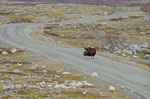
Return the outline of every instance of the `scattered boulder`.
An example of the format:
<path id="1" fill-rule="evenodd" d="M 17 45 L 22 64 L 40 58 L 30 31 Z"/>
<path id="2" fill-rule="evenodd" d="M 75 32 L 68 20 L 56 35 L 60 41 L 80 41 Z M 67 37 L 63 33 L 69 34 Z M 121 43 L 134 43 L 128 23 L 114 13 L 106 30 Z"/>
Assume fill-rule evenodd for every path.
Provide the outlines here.
<path id="1" fill-rule="evenodd" d="M 132 55 L 133 52 L 130 50 L 125 49 L 122 51 L 125 55 L 126 54 Z"/>
<path id="2" fill-rule="evenodd" d="M 149 46 L 150 45 L 146 42 L 140 45 L 142 48 L 148 48 Z"/>
<path id="3" fill-rule="evenodd" d="M 83 84 L 84 86 L 93 87 L 94 85 L 87 82 L 88 81 L 83 81 Z"/>
<path id="4" fill-rule="evenodd" d="M 42 66 L 42 68 L 46 68 L 46 66 Z"/>
<path id="5" fill-rule="evenodd" d="M 125 54 L 120 54 L 125 57 L 127 55 Z"/>
<path id="6" fill-rule="evenodd" d="M 149 56 L 148 54 L 143 57 L 146 58 L 150 60 L 150 54 Z"/>
<path id="7" fill-rule="evenodd" d="M 100 78 L 99 77 L 97 72 L 94 73 L 93 72 L 91 76 L 96 78 Z"/>
<path id="8" fill-rule="evenodd" d="M 6 51 L 2 51 L 1 54 L 4 55 L 8 55 L 8 52 Z"/>
<path id="9" fill-rule="evenodd" d="M 82 87 L 83 85 L 83 83 L 79 81 L 77 81 L 76 86 L 78 87 Z"/>
<path id="10" fill-rule="evenodd" d="M 112 92 L 116 91 L 116 88 L 113 86 L 109 86 L 109 91 Z"/>
<path id="11" fill-rule="evenodd" d="M 86 95 L 88 93 L 85 91 L 84 90 L 83 95 Z"/>
<path id="12" fill-rule="evenodd" d="M 2 49 L 0 49 L 0 54 L 2 51 Z"/>
<path id="13" fill-rule="evenodd" d="M 21 84 L 17 84 L 16 83 L 15 88 L 19 89 L 23 87 L 22 86 Z"/>
<path id="14" fill-rule="evenodd" d="M 33 70 L 34 70 L 38 68 L 38 66 L 36 65 L 33 66 L 29 68 Z"/>
<path id="15" fill-rule="evenodd" d="M 13 48 L 9 51 L 12 53 L 16 53 L 17 51 L 17 49 Z"/>
<path id="16" fill-rule="evenodd" d="M 54 75 L 54 78 L 60 78 L 60 76 L 56 75 Z"/>
<path id="17" fill-rule="evenodd" d="M 17 66 L 22 66 L 22 64 L 21 63 L 17 63 Z"/>
<path id="18" fill-rule="evenodd" d="M 40 87 L 44 88 L 46 83 L 47 82 L 43 81 L 39 83 Z"/>
<path id="19" fill-rule="evenodd" d="M 15 85 L 10 82 L 8 84 L 4 85 L 3 89 L 6 90 L 13 90 L 15 87 Z"/>
<path id="20" fill-rule="evenodd" d="M 77 84 L 74 80 L 69 84 L 71 88 L 72 87 L 75 88 L 80 86 L 81 85 L 77 85 Z M 83 84 L 82 85 L 83 87 Z"/>
<path id="21" fill-rule="evenodd" d="M 71 73 L 69 72 L 63 72 L 62 74 L 66 75 Z"/>
<path id="22" fill-rule="evenodd" d="M 139 45 L 135 44 L 132 44 L 129 46 L 130 50 L 134 53 L 132 54 L 136 54 L 140 51 L 141 47 Z"/>
<path id="23" fill-rule="evenodd" d="M 67 89 L 68 87 L 66 85 L 62 84 L 55 84 L 54 87 L 55 89 L 62 88 Z"/>
<path id="24" fill-rule="evenodd" d="M 126 87 L 125 86 L 121 86 L 121 89 L 125 89 Z"/>
<path id="25" fill-rule="evenodd" d="M 46 74 L 48 71 L 46 70 L 44 70 L 41 72 Z"/>
<path id="26" fill-rule="evenodd" d="M 18 73 L 20 71 L 17 69 L 12 72 Z"/>

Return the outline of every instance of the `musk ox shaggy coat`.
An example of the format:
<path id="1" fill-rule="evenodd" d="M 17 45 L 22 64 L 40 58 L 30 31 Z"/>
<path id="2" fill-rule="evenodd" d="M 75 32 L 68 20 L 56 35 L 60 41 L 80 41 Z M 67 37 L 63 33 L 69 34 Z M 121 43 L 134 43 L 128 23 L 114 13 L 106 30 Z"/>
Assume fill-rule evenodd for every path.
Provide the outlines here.
<path id="1" fill-rule="evenodd" d="M 91 56 L 91 58 L 95 58 L 94 57 L 96 54 L 96 48 L 92 47 L 86 47 L 88 48 L 84 48 L 83 55 L 86 56 Z"/>

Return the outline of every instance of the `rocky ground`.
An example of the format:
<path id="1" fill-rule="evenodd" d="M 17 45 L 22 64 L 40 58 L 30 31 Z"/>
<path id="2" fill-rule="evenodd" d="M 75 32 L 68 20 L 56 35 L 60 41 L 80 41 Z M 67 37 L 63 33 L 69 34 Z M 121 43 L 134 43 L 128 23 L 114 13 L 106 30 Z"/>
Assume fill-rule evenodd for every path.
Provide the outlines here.
<path id="1" fill-rule="evenodd" d="M 20 23 L 25 22 L 40 23 L 44 23 L 57 22 L 69 20 L 92 16 L 99 15 L 105 15 L 109 14 L 120 13 L 131 12 L 140 11 L 140 7 L 117 7 L 115 8 L 107 6 L 89 5 L 71 4 L 59 4 L 35 3 L 16 2 L 0 2 L 0 7 L 1 5 L 0 12 L 0 23 Z M 95 10 L 96 9 L 98 10 Z"/>
<path id="2" fill-rule="evenodd" d="M 134 97 L 132 96 L 126 95 L 122 93 L 118 87 L 100 79 L 96 73 L 89 75 L 82 74 L 78 69 L 72 67 L 66 66 L 65 67 L 62 63 L 58 63 L 48 59 L 43 58 L 37 54 L 33 53 L 29 51 L 20 49 L 12 48 L 1 46 L 0 49 L 0 98 L 5 99 L 27 98 L 32 98 L 36 99 L 38 98 L 59 99 L 111 99 L 128 99 Z"/>

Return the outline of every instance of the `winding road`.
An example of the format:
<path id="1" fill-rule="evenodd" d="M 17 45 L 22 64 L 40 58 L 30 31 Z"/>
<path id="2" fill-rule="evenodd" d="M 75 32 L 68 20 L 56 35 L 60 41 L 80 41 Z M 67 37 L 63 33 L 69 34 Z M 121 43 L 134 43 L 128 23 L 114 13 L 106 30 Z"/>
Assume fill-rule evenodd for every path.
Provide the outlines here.
<path id="1" fill-rule="evenodd" d="M 133 90 L 132 92 L 137 95 L 140 99 L 150 99 L 150 73 L 149 71 L 125 64 L 114 61 L 99 55 L 96 55 L 95 59 L 88 59 L 83 57 L 82 54 L 82 49 L 77 48 L 73 48 L 67 47 L 69 48 L 59 47 L 58 46 L 42 41 L 38 40 L 34 38 L 29 35 L 30 34 L 32 30 L 31 29 L 35 26 L 43 25 L 44 24 L 21 23 L 19 24 L 5 24 L 0 26 L 0 40 L 4 41 L 6 43 L 19 48 L 26 48 L 30 50 L 40 54 L 45 57 L 52 59 L 59 62 L 63 62 L 65 64 L 69 66 L 74 66 L 78 68 L 85 73 L 90 74 L 94 72 L 98 73 L 100 77 L 115 84 L 117 83 L 118 84 L 126 86 L 128 89 Z M 100 17 L 96 16 L 88 18 L 82 19 L 73 20 L 64 22 L 60 22 L 61 24 L 74 23 L 86 22 L 95 20 L 100 19 L 108 19 L 114 17 L 118 17 L 127 15 L 128 17 L 128 13 L 124 14 L 123 14 L 104 16 Z M 137 12 L 133 13 L 129 13 L 129 15 L 136 15 L 138 13 Z M 142 15 L 142 11 L 138 14 Z"/>

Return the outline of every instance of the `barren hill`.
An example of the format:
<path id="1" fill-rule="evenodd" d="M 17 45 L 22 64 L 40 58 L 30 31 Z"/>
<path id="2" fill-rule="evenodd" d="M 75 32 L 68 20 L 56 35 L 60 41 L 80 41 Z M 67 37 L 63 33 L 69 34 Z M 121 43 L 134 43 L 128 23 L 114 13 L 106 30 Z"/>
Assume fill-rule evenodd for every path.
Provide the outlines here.
<path id="1" fill-rule="evenodd" d="M 10 0 L 13 1 L 17 1 L 32 2 L 41 2 L 48 3 L 46 2 L 53 3 L 68 3 L 83 4 L 95 4 L 100 5 L 115 6 L 139 6 L 143 4 L 145 4 L 149 2 L 149 0 Z"/>

